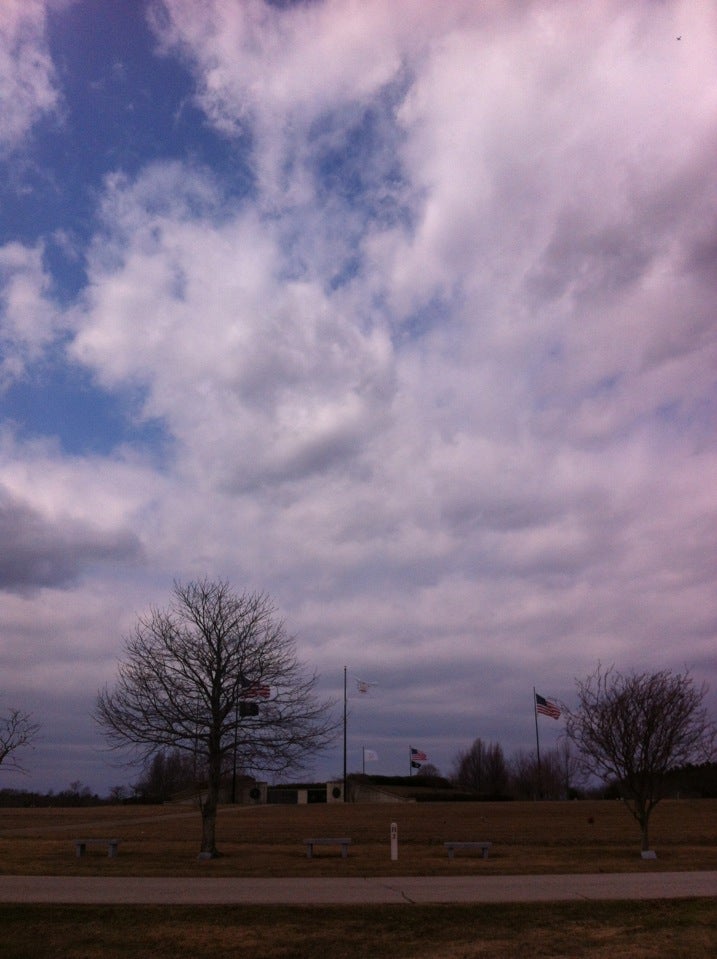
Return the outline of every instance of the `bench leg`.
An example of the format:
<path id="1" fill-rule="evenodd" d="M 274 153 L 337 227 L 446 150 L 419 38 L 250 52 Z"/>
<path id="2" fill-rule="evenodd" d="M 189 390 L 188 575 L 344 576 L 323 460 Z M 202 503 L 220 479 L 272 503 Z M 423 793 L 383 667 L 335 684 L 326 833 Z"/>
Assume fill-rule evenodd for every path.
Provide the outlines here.
<path id="1" fill-rule="evenodd" d="M 449 859 L 453 859 L 455 851 L 453 847 L 449 847 L 447 850 Z"/>
<path id="2" fill-rule="evenodd" d="M 483 860 L 488 858 L 488 853 L 489 851 L 487 847 L 482 848 L 482 856 Z"/>
<path id="3" fill-rule="evenodd" d="M 76 845 L 76 857 L 81 858 L 85 854 L 86 848 L 85 843 L 78 842 L 74 845 Z"/>
<path id="4" fill-rule="evenodd" d="M 312 859 L 313 848 L 313 844 L 307 844 L 307 857 L 308 859 Z"/>
<path id="5" fill-rule="evenodd" d="M 118 851 L 118 843 L 114 842 L 110 842 L 108 845 L 108 858 L 116 858 Z"/>
<path id="6" fill-rule="evenodd" d="M 347 858 L 348 852 L 348 848 L 347 844 L 342 844 L 341 847 L 341 855 L 343 859 Z"/>

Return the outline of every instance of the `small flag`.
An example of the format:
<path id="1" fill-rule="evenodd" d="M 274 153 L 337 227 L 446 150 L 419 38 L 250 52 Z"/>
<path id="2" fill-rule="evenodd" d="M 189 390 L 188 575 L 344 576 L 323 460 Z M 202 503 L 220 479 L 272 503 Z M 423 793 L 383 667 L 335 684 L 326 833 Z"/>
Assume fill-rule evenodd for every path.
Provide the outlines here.
<path id="1" fill-rule="evenodd" d="M 363 757 L 365 761 L 378 761 L 379 757 L 377 752 L 372 749 L 364 748 L 363 753 Z"/>
<path id="2" fill-rule="evenodd" d="M 546 699 L 540 695 L 535 693 L 536 710 L 539 714 L 547 716 L 556 720 L 560 717 L 561 711 L 555 703 Z"/>
<path id="3" fill-rule="evenodd" d="M 411 747 L 411 756 L 412 762 L 418 762 L 418 763 L 422 762 L 427 761 L 428 758 L 424 751 Z"/>
<path id="4" fill-rule="evenodd" d="M 365 681 L 361 680 L 357 680 L 357 689 L 360 694 L 368 694 L 371 684 Z"/>
<path id="5" fill-rule="evenodd" d="M 422 764 L 421 762 L 412 761 L 411 764 L 411 768 L 415 769 L 419 769 L 421 768 Z"/>

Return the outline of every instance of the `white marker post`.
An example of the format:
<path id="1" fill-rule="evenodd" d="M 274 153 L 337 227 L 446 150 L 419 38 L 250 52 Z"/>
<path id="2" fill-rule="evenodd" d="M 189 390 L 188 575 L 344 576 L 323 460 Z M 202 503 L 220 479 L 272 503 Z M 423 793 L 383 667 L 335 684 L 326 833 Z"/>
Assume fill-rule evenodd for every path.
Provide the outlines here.
<path id="1" fill-rule="evenodd" d="M 397 824 L 393 822 L 390 827 L 391 861 L 398 861 L 398 845 Z"/>

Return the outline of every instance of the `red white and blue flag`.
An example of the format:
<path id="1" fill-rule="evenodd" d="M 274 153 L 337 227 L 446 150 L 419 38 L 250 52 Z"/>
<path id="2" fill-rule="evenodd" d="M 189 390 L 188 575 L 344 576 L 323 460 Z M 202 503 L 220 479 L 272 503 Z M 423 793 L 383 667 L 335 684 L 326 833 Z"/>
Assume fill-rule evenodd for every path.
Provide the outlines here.
<path id="1" fill-rule="evenodd" d="M 536 710 L 538 714 L 544 715 L 556 720 L 560 717 L 561 712 L 558 706 L 553 702 L 536 693 L 535 698 Z"/>
<path id="2" fill-rule="evenodd" d="M 411 760 L 421 762 L 427 761 L 428 758 L 424 751 L 411 747 Z"/>
<path id="3" fill-rule="evenodd" d="M 255 699 L 259 698 L 266 699 L 270 698 L 271 694 L 271 686 L 260 684 L 250 684 L 244 687 L 243 687 L 241 692 L 242 696 L 248 699 Z"/>

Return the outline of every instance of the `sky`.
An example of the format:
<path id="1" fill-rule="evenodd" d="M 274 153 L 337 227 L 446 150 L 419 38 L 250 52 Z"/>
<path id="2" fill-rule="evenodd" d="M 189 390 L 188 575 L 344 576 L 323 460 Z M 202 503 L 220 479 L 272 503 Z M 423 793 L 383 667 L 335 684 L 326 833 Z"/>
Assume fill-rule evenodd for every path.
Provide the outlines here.
<path id="1" fill-rule="evenodd" d="M 23 708 L 43 727 L 22 777 L 0 769 L 0 787 L 59 790 L 78 780 L 101 794 L 138 778 L 109 753 L 92 716 L 97 691 L 114 678 L 124 639 L 142 613 L 168 604 L 173 582 L 207 577 L 271 595 L 303 662 L 320 673 L 319 693 L 342 703 L 344 666 L 348 676 L 348 770 L 360 770 L 362 746 L 379 754 L 368 772 L 408 775 L 408 748 L 421 748 L 444 775 L 477 736 L 512 752 L 536 748 L 532 691 L 574 705 L 576 681 L 601 662 L 625 671 L 690 670 L 717 715 L 717 9 L 711 0 L 441 0 L 1 0 L 0 25 L 0 709 Z M 319 778 L 341 774 L 341 736 L 307 773 Z M 557 744 L 563 722 L 540 717 L 541 751 Z"/>

